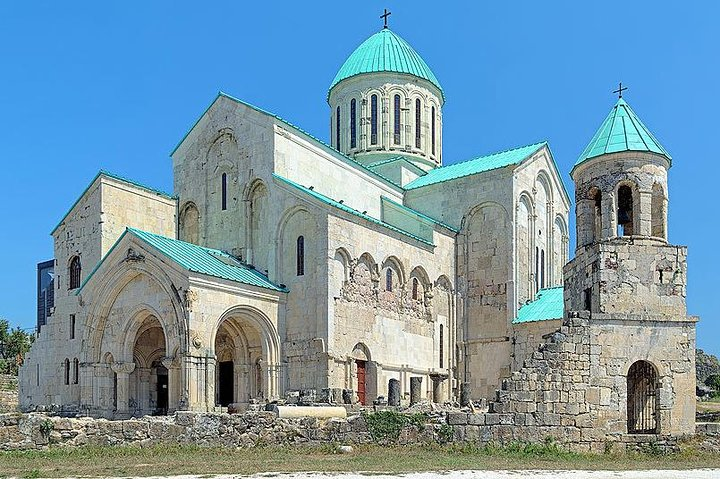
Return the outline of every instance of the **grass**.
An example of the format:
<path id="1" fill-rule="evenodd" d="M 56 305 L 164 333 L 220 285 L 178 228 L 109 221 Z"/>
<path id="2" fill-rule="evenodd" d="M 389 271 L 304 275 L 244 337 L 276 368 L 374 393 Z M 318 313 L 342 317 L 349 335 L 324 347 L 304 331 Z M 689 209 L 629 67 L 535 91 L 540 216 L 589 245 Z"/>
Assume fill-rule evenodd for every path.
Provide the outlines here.
<path id="1" fill-rule="evenodd" d="M 204 448 L 195 446 L 111 447 L 85 447 L 72 449 L 54 448 L 45 450 L 0 452 L 0 477 L 16 476 L 31 479 L 46 477 L 111 476 L 115 477 L 188 474 L 201 475 L 228 473 L 237 474 L 250 474 L 262 472 L 359 471 L 396 473 L 418 471 L 478 469 L 482 470 L 505 469 L 558 469 L 620 470 L 631 469 L 682 469 L 720 467 L 720 455 L 701 454 L 690 451 L 670 455 L 636 454 L 619 455 L 609 454 L 581 454 L 568 452 L 553 444 L 517 444 L 504 447 L 485 446 L 481 448 L 469 445 L 385 447 L 373 445 L 355 447 L 353 454 L 337 455 L 333 446 L 309 447 L 259 447 L 250 449 Z"/>
<path id="2" fill-rule="evenodd" d="M 709 413 L 720 412 L 720 397 L 714 397 L 709 400 L 705 401 L 697 401 L 697 413 Z"/>

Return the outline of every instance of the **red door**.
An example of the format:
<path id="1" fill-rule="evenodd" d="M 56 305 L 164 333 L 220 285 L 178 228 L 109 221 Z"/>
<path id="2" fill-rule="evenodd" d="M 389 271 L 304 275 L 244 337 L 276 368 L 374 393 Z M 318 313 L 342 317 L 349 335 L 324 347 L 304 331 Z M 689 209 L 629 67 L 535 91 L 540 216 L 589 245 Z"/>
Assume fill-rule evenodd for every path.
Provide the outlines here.
<path id="1" fill-rule="evenodd" d="M 365 393 L 365 387 L 366 365 L 366 361 L 356 360 L 357 370 L 357 390 L 359 401 L 362 405 L 365 405 L 366 396 Z"/>

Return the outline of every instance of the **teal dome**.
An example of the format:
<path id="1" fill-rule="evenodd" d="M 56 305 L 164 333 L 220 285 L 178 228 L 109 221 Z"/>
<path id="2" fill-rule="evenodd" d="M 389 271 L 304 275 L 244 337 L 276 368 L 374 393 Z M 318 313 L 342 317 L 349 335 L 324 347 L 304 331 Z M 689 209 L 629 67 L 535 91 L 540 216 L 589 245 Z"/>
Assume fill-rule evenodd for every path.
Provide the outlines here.
<path id="1" fill-rule="evenodd" d="M 444 101 L 444 93 L 436 77 L 429 67 L 416 51 L 404 40 L 388 28 L 384 28 L 367 39 L 348 57 L 336 75 L 330 86 L 330 90 L 343 80 L 361 74 L 381 72 L 401 73 L 415 76 L 428 81 L 440 90 Z"/>

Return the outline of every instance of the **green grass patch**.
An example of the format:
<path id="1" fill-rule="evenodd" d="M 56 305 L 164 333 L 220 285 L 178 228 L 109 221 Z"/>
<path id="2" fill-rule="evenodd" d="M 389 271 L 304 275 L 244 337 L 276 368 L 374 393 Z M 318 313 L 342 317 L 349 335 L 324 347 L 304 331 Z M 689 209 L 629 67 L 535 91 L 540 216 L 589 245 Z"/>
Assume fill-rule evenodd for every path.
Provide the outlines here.
<path id="1" fill-rule="evenodd" d="M 359 471 L 397 473 L 418 471 L 524 469 L 552 469 L 557 470 L 578 469 L 601 470 L 646 469 L 682 469 L 720 467 L 720 455 L 702 454 L 690 449 L 682 453 L 659 455 L 638 453 L 626 454 L 583 454 L 571 452 L 549 440 L 540 444 L 514 443 L 504 446 L 490 444 L 483 446 L 468 444 L 394 446 L 365 445 L 355 446 L 352 454 L 337 454 L 334 447 L 313 447 L 305 446 L 285 447 L 269 446 L 244 449 L 190 446 L 162 445 L 141 448 L 128 446 L 65 448 L 52 448 L 44 450 L 0 452 L 0 476 L 14 476 L 34 479 L 43 477 L 115 477 L 188 474 L 196 475 L 231 474 L 247 475 L 264 472 L 300 472 L 317 471 L 336 472 Z"/>

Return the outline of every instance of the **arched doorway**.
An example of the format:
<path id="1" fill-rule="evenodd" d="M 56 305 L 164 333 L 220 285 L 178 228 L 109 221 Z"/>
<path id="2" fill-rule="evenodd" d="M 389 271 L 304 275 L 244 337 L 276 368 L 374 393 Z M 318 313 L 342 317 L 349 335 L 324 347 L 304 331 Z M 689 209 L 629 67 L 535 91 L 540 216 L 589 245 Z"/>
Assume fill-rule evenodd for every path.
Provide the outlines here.
<path id="1" fill-rule="evenodd" d="M 241 315 L 229 317 L 222 322 L 218 329 L 215 340 L 216 372 L 216 404 L 225 407 L 233 403 L 244 403 L 254 399 L 264 399 L 268 397 L 267 386 L 265 376 L 260 369 L 265 362 L 264 357 L 262 335 L 256 326 L 250 320 Z"/>
<path id="2" fill-rule="evenodd" d="M 358 402 L 363 405 L 371 405 L 373 400 L 377 397 L 376 372 L 376 365 L 372 362 L 369 350 L 366 345 L 362 343 L 358 343 L 353 349 L 351 357 L 352 357 L 355 380 L 355 391 L 357 395 Z"/>
<path id="3" fill-rule="evenodd" d="M 168 371 L 161 362 L 166 356 L 166 340 L 164 331 L 158 319 L 152 315 L 148 315 L 143 321 L 136 334 L 133 349 L 133 361 L 136 367 L 130 374 L 130 410 L 136 415 L 158 414 L 163 415 L 167 413 L 169 402 L 168 394 L 169 388 Z"/>
<path id="4" fill-rule="evenodd" d="M 657 434 L 657 373 L 655 367 L 647 361 L 637 361 L 630 367 L 627 377 L 627 429 L 629 434 Z"/>

